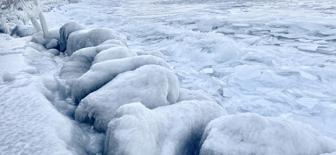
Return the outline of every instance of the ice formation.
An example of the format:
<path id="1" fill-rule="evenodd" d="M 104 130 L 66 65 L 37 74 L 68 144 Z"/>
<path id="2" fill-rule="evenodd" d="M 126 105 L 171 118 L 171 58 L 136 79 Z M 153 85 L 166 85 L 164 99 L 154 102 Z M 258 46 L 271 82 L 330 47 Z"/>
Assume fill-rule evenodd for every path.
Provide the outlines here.
<path id="1" fill-rule="evenodd" d="M 61 27 L 59 32 L 60 36 L 60 51 L 63 52 L 65 51 L 67 46 L 67 42 L 69 35 L 73 32 L 83 29 L 83 26 L 80 25 L 74 22 L 71 22 L 66 24 Z"/>
<path id="2" fill-rule="evenodd" d="M 109 29 L 102 28 L 98 28 L 96 29 L 85 29 L 73 32 L 69 36 L 66 43 L 66 51 L 65 51 L 68 55 L 72 55 L 76 50 L 81 49 L 87 47 L 91 47 L 99 45 L 104 42 L 108 40 L 113 39 L 123 40 L 125 38 L 116 32 Z"/>
<path id="3" fill-rule="evenodd" d="M 248 113 L 246 114 L 242 114 L 223 116 L 209 123 L 202 138 L 203 144 L 199 155 L 230 155 L 253 154 L 261 155 L 261 154 L 284 155 L 318 155 L 324 153 L 329 153 L 335 151 L 336 145 L 335 141 L 322 135 L 308 125 L 299 122 L 282 119 L 280 118 L 264 117 L 257 114 Z"/>
<path id="4" fill-rule="evenodd" d="M 180 155 L 197 154 L 198 152 L 203 131 L 208 122 L 226 113 L 221 106 L 214 102 L 208 101 L 189 100 L 170 105 L 159 107 L 152 110 L 139 103 L 133 103 L 124 105 L 117 110 L 115 118 L 109 123 L 105 144 L 105 149 L 104 153 L 108 155 L 136 155 L 140 154 L 149 155 Z"/>
<path id="5" fill-rule="evenodd" d="M 71 92 L 73 100 L 77 103 L 83 98 L 90 93 L 98 89 L 111 80 L 116 76 L 121 73 L 134 70 L 144 65 L 153 64 L 163 66 L 168 68 L 167 63 L 162 59 L 158 57 L 147 55 L 142 55 L 144 56 L 139 56 L 117 59 L 106 61 L 100 62 L 102 63 L 97 63 L 91 66 L 90 70 L 74 81 L 71 87 Z"/>
<path id="6" fill-rule="evenodd" d="M 173 72 L 168 68 L 156 65 L 145 65 L 133 71 L 130 71 L 120 74 L 101 88 L 85 97 L 79 104 L 75 112 L 75 120 L 93 123 L 95 128 L 100 131 L 105 131 L 108 123 L 113 118 L 115 111 L 121 106 L 133 102 L 142 102 L 146 107 L 153 108 L 160 106 L 172 104 L 177 101 L 179 94 L 179 83 L 177 78 Z M 96 79 L 92 81 L 98 80 Z"/>

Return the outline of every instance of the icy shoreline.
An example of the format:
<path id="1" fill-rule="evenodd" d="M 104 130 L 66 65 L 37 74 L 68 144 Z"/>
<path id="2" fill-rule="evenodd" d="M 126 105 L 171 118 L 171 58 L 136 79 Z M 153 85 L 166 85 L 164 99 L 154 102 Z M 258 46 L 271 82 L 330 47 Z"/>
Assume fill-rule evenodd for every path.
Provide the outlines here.
<path id="1" fill-rule="evenodd" d="M 334 93 L 336 89 L 335 72 L 335 43 L 336 33 L 335 12 L 331 3 L 306 0 L 299 3 L 290 5 L 285 1 L 274 4 L 251 2 L 241 3 L 212 1 L 207 3 L 203 2 L 158 2 L 154 1 L 143 3 L 139 1 L 103 1 L 99 2 L 88 0 L 82 2 L 57 8 L 46 14 L 53 27 L 59 27 L 62 22 L 75 21 L 89 27 L 107 27 L 127 35 L 129 47 L 138 53 L 158 55 L 168 61 L 176 73 L 183 88 L 196 89 L 201 89 L 211 95 L 202 94 L 205 96 L 210 96 L 223 106 L 229 114 L 238 114 L 237 120 L 240 113 L 256 113 L 263 116 L 272 116 L 258 119 L 256 120 L 265 120 L 280 125 L 278 118 L 290 121 L 294 120 L 299 122 L 308 124 L 317 129 L 317 137 L 324 136 L 335 138 L 335 118 Z M 1 84 L 20 83 L 16 76 L 22 76 L 27 79 L 26 74 L 4 73 L 10 71 L 28 72 L 28 77 L 43 76 L 40 72 L 57 71 L 65 62 L 50 55 L 43 61 L 37 61 L 35 65 L 38 69 L 33 69 L 23 62 L 22 53 L 7 45 L 5 40 L 3 50 L 13 50 L 12 54 L 0 53 L 0 62 L 13 68 L 1 68 L 2 79 Z M 61 103 L 59 108 L 65 115 L 73 115 L 73 107 L 61 107 L 68 104 Z M 57 90 L 51 83 L 55 82 L 52 77 L 52 73 L 49 72 L 45 88 Z M 53 92 L 45 91 L 48 100 L 54 98 Z M 86 16 L 88 8 L 90 8 L 90 16 Z M 25 56 L 30 58 L 34 51 Z M 286 129 L 287 132 L 296 132 L 291 129 Z M 62 103 L 71 99 L 61 99 Z M 91 149 L 99 152 L 99 147 Z M 43 78 L 39 78 L 35 81 L 46 80 Z M 89 93 L 94 89 L 88 87 Z M 12 64 L 12 60 L 19 62 Z M 45 105 L 50 103 L 42 101 Z M 26 89 L 36 89 L 30 87 Z M 314 152 L 319 152 L 317 148 Z"/>

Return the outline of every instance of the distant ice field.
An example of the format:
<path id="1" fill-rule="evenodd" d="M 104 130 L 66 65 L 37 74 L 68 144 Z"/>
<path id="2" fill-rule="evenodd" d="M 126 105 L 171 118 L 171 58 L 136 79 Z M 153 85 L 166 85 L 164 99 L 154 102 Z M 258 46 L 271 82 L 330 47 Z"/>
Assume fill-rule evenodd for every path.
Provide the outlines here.
<path id="1" fill-rule="evenodd" d="M 90 27 L 105 27 L 112 28 L 127 35 L 129 47 L 140 51 L 164 53 L 166 58 L 176 71 L 183 87 L 194 89 L 202 89 L 213 96 L 231 113 L 253 112 L 266 116 L 279 116 L 293 119 L 310 124 L 326 135 L 335 137 L 336 115 L 335 103 L 336 79 L 335 69 L 336 65 L 336 3 L 330 0 L 283 0 L 279 1 L 263 0 L 219 0 L 163 1 L 149 0 L 145 1 L 135 0 L 103 0 L 98 2 L 93 0 L 83 0 L 82 2 L 65 6 L 48 13 L 48 21 L 55 26 L 66 21 L 75 21 Z"/>

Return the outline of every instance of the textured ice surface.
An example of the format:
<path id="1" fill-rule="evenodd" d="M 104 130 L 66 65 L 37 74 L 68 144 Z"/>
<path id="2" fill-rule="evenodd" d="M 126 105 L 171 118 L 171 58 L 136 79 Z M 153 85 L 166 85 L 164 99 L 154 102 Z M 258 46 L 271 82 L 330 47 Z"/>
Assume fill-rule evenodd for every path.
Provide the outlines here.
<path id="1" fill-rule="evenodd" d="M 136 155 L 140 154 L 153 155 L 180 155 L 197 154 L 200 144 L 200 140 L 204 129 L 207 123 L 213 119 L 225 114 L 225 110 L 215 102 L 191 100 L 189 101 L 185 101 L 174 104 L 156 108 L 152 110 L 149 109 L 140 103 L 134 103 L 125 105 L 119 108 L 116 113 L 116 118 L 109 123 L 105 145 L 105 149 L 104 153 L 108 155 Z"/>
<path id="2" fill-rule="evenodd" d="M 284 154 L 293 155 L 303 154 L 308 155 L 316 155 L 324 153 L 329 153 L 335 151 L 336 147 L 335 141 L 322 135 L 308 125 L 299 122 L 277 118 L 265 117 L 255 114 L 248 114 L 241 114 L 224 116 L 214 120 L 209 123 L 203 136 L 203 142 L 200 154 L 203 155 L 230 155 L 253 154 L 261 155 L 261 154 L 284 155 Z"/>
<path id="3" fill-rule="evenodd" d="M 60 28 L 59 32 L 60 38 L 60 51 L 63 52 L 66 50 L 67 46 L 67 41 L 69 37 L 69 35 L 73 32 L 83 29 L 84 28 L 80 25 L 74 22 L 70 22 L 65 24 Z"/>
<path id="4" fill-rule="evenodd" d="M 329 137 L 336 137 L 335 103 L 336 78 L 335 74 L 336 28 L 336 3 L 331 0 L 295 0 L 261 1 L 249 0 L 238 1 L 230 0 L 152 0 L 148 1 L 134 0 L 121 1 L 101 0 L 81 0 L 80 3 L 56 7 L 46 14 L 47 20 L 50 27 L 59 27 L 70 21 L 75 21 L 86 27 L 107 27 L 127 35 L 128 46 L 139 54 L 146 53 L 162 53 L 161 57 L 167 60 L 169 64 L 176 72 L 181 82 L 182 87 L 194 90 L 200 89 L 209 94 L 222 104 L 229 113 L 251 112 L 266 116 L 278 116 L 284 119 L 292 119 L 309 124 L 318 130 L 322 134 Z M 35 62 L 37 69 L 32 69 L 22 62 L 23 56 L 12 51 L 8 52 L 5 48 L 16 48 L 26 43 L 16 40 L 11 40 L 6 37 L 1 37 L 0 46 L 0 69 L 7 71 L 1 72 L 0 84 L 12 83 L 19 79 L 18 74 L 22 75 L 28 73 L 38 77 L 41 73 L 56 72 L 51 64 L 62 66 L 67 58 L 50 56 L 46 61 L 39 61 Z M 194 93 L 182 93 L 181 99 L 189 99 L 195 97 Z M 79 77 L 90 68 L 82 68 L 73 77 Z M 49 92 L 47 98 L 52 100 L 54 92 Z M 67 72 L 77 72 L 76 65 Z M 27 55 L 41 56 L 31 51 Z M 53 53 L 52 50 L 44 53 Z M 93 63 L 93 59 L 87 62 Z M 71 103 L 71 99 L 66 100 Z"/>
<path id="5" fill-rule="evenodd" d="M 142 102 L 146 107 L 153 108 L 160 106 L 172 104 L 176 102 L 179 96 L 179 81 L 173 72 L 168 68 L 156 65 L 145 65 L 135 70 L 122 73 L 102 87 L 101 88 L 85 97 L 79 104 L 75 112 L 75 116 L 76 120 L 93 123 L 95 128 L 100 131 L 105 131 L 108 123 L 113 117 L 116 110 L 121 106 L 133 102 Z"/>
<path id="6" fill-rule="evenodd" d="M 119 40 L 124 39 L 121 35 L 116 32 L 111 30 L 112 29 L 98 28 L 96 29 L 87 29 L 76 31 L 70 34 L 66 43 L 67 45 L 66 52 L 68 55 L 72 55 L 75 51 L 82 48 L 96 46 L 108 40 L 113 39 L 117 39 Z"/>
<path id="7" fill-rule="evenodd" d="M 336 117 L 333 116 L 336 85 L 335 69 L 336 33 L 336 7 L 333 0 L 297 0 L 261 1 L 249 0 L 239 1 L 227 0 L 223 1 L 217 0 L 204 1 L 200 0 L 183 1 L 179 0 L 163 0 L 141 1 L 135 0 L 117 1 L 102 0 L 98 2 L 91 0 L 86 0 L 74 6 L 67 6 L 62 10 L 49 14 L 52 16 L 62 14 L 73 17 L 80 23 L 98 27 L 102 26 L 112 28 L 126 33 L 129 39 L 129 48 L 152 52 L 162 52 L 181 80 L 181 86 L 186 88 L 201 89 L 215 97 L 230 113 L 250 112 L 268 116 L 286 116 L 311 125 L 325 135 L 335 137 Z M 217 58 L 224 61 L 215 61 L 211 58 Z M 70 20 L 65 17 L 57 21 Z M 90 10 L 90 18 L 85 14 Z M 324 114 L 325 110 L 330 112 Z"/>
<path id="8" fill-rule="evenodd" d="M 131 57 L 106 61 L 99 63 L 97 63 L 91 66 L 90 70 L 77 79 L 73 81 L 71 88 L 71 92 L 73 100 L 77 103 L 83 98 L 90 93 L 98 89 L 107 83 L 111 80 L 116 76 L 121 73 L 134 70 L 144 65 L 153 64 L 163 66 L 168 68 L 167 63 L 162 59 L 158 57 L 147 55 L 143 55 L 141 56 Z"/>
<path id="9" fill-rule="evenodd" d="M 128 48 L 124 46 L 125 47 L 120 46 L 118 47 L 112 47 L 108 49 L 102 51 L 96 56 L 94 62 L 92 63 L 97 63 L 109 60 L 124 58 L 129 57 L 136 56 L 136 53 Z"/>
<path id="10" fill-rule="evenodd" d="M 11 36 L 25 37 L 33 34 L 34 32 L 35 34 L 35 29 L 32 27 L 27 26 L 23 25 L 19 25 L 15 26 L 11 32 Z"/>
<path id="11" fill-rule="evenodd" d="M 182 88 L 181 87 L 178 101 L 191 100 L 198 100 L 202 101 L 203 100 L 214 101 L 214 100 L 210 95 L 205 92 L 201 90 L 193 90 Z"/>
<path id="12" fill-rule="evenodd" d="M 98 53 L 103 52 L 102 56 L 105 55 L 108 57 L 104 58 L 96 58 L 102 60 L 95 60 L 99 62 L 100 61 L 107 60 L 113 58 L 112 56 L 118 57 L 120 58 L 134 55 L 134 53 L 127 48 L 123 41 L 117 40 L 109 40 L 97 46 L 83 48 L 78 50 L 70 56 L 63 66 L 60 72 L 60 76 L 64 79 L 72 79 L 80 77 L 83 74 L 88 71 L 92 64 L 93 64 Z M 116 50 L 120 48 L 124 51 L 122 51 Z"/>

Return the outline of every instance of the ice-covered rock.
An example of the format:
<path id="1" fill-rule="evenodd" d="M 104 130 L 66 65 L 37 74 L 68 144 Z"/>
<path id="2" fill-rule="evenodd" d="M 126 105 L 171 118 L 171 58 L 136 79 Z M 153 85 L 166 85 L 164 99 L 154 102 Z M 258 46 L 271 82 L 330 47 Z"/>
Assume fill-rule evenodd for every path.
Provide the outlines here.
<path id="1" fill-rule="evenodd" d="M 96 63 L 102 62 L 104 61 L 116 59 L 129 57 L 136 56 L 137 54 L 125 46 L 120 46 L 116 47 L 112 47 L 108 49 L 102 51 L 98 54 L 97 54 L 93 63 L 95 64 Z"/>
<path id="2" fill-rule="evenodd" d="M 58 29 L 51 29 L 51 31 L 50 29 L 46 35 L 45 36 L 42 32 L 34 33 L 32 36 L 32 37 L 31 41 L 35 43 L 37 43 L 41 45 L 45 46 L 51 42 L 53 40 L 54 44 L 56 39 L 58 45 L 58 41 L 60 38 L 58 31 Z"/>
<path id="3" fill-rule="evenodd" d="M 133 102 L 142 102 L 146 107 L 153 108 L 174 103 L 177 101 L 179 94 L 179 83 L 177 78 L 173 72 L 169 69 L 158 65 L 146 65 L 133 71 L 126 72 L 117 76 L 103 87 L 96 91 L 90 94 L 81 101 L 75 112 L 75 120 L 84 121 L 94 123 L 94 126 L 97 130 L 102 131 L 106 130 L 107 124 L 113 118 L 115 111 L 121 106 Z M 94 77 L 99 77 L 101 74 L 96 74 L 93 78 L 89 78 L 90 82 L 99 81 Z M 119 68 L 118 64 L 115 68 Z M 104 66 L 108 68 L 110 66 Z M 80 84 L 75 86 L 81 86 Z"/>
<path id="4" fill-rule="evenodd" d="M 109 40 L 99 45 L 100 46 L 81 48 L 83 49 L 78 50 L 70 56 L 69 60 L 66 61 L 66 62 L 61 69 L 60 73 L 60 77 L 64 79 L 72 79 L 80 77 L 83 74 L 87 71 L 88 71 L 98 53 L 102 51 L 107 50 L 110 48 L 117 47 L 123 47 L 127 46 L 120 41 L 118 40 Z"/>
<path id="5" fill-rule="evenodd" d="M 49 53 L 56 56 L 57 54 L 58 56 L 60 52 L 56 49 L 50 49 L 46 52 L 50 52 Z"/>
<path id="6" fill-rule="evenodd" d="M 48 30 L 48 32 L 45 37 L 48 41 L 52 40 L 53 39 L 60 40 L 60 37 L 59 30 L 57 27 L 56 29 L 52 29 Z"/>
<path id="7" fill-rule="evenodd" d="M 101 44 L 106 41 L 112 39 L 123 40 L 123 36 L 122 38 L 121 35 L 116 32 L 109 29 L 102 28 L 99 28 L 95 29 L 87 29 L 76 31 L 70 34 L 67 40 L 66 45 L 66 52 L 68 55 L 72 55 L 72 53 L 79 49 L 87 47 L 97 46 L 97 45 Z"/>
<path id="8" fill-rule="evenodd" d="M 249 114 L 241 114 L 226 116 L 217 119 L 210 122 L 206 129 L 202 139 L 203 142 L 200 154 L 203 155 L 230 155 L 253 154 L 259 155 L 263 154 L 282 155 L 316 155 L 335 151 L 336 147 L 335 141 L 327 138 L 321 135 L 313 128 L 305 124 L 294 121 L 286 120 L 279 118 L 264 117 L 256 114 Z"/>
<path id="9" fill-rule="evenodd" d="M 129 57 L 126 58 L 117 59 L 106 61 L 100 62 L 102 63 L 97 63 L 91 66 L 90 70 L 74 81 L 71 88 L 72 99 L 77 103 L 83 98 L 90 93 L 98 89 L 111 80 L 116 76 L 121 73 L 134 70 L 141 66 L 149 64 L 153 64 L 168 67 L 167 63 L 162 59 L 154 56 L 146 55 L 141 56 Z"/>
<path id="10" fill-rule="evenodd" d="M 58 42 L 58 40 L 56 39 L 52 39 L 47 43 L 46 43 L 45 47 L 48 49 L 57 49 L 59 45 Z"/>
<path id="11" fill-rule="evenodd" d="M 87 47 L 89 48 L 84 48 L 79 50 L 68 59 L 62 67 L 59 74 L 61 78 L 66 79 L 72 79 L 77 78 L 84 74 L 87 70 L 88 71 L 94 58 L 97 53 L 97 51 L 96 47 Z"/>
<path id="12" fill-rule="evenodd" d="M 67 46 L 67 42 L 69 35 L 73 32 L 80 30 L 84 29 L 83 28 L 82 26 L 74 22 L 69 22 L 71 23 L 68 23 L 62 26 L 59 31 L 60 39 L 60 51 L 63 52 L 65 51 Z"/>
<path id="13" fill-rule="evenodd" d="M 48 40 L 44 38 L 43 33 L 41 32 L 39 32 L 34 34 L 33 33 L 31 41 L 38 44 L 42 45 L 46 45 L 44 44 L 48 43 Z"/>
<path id="14" fill-rule="evenodd" d="M 24 37 L 29 36 L 35 33 L 37 31 L 32 27 L 25 26 L 23 25 L 19 25 L 15 26 L 11 32 L 12 37 L 13 36 Z"/>
<path id="15" fill-rule="evenodd" d="M 116 118 L 109 123 L 105 144 L 105 148 L 104 153 L 108 155 L 136 155 L 140 154 L 147 155 L 182 155 L 197 154 L 199 150 L 200 142 L 205 126 L 212 120 L 226 113 L 221 106 L 214 102 L 208 101 L 203 101 L 191 100 L 181 102 L 171 105 L 160 107 L 150 110 L 140 103 L 134 103 L 125 105 L 119 108 L 116 113 Z"/>

